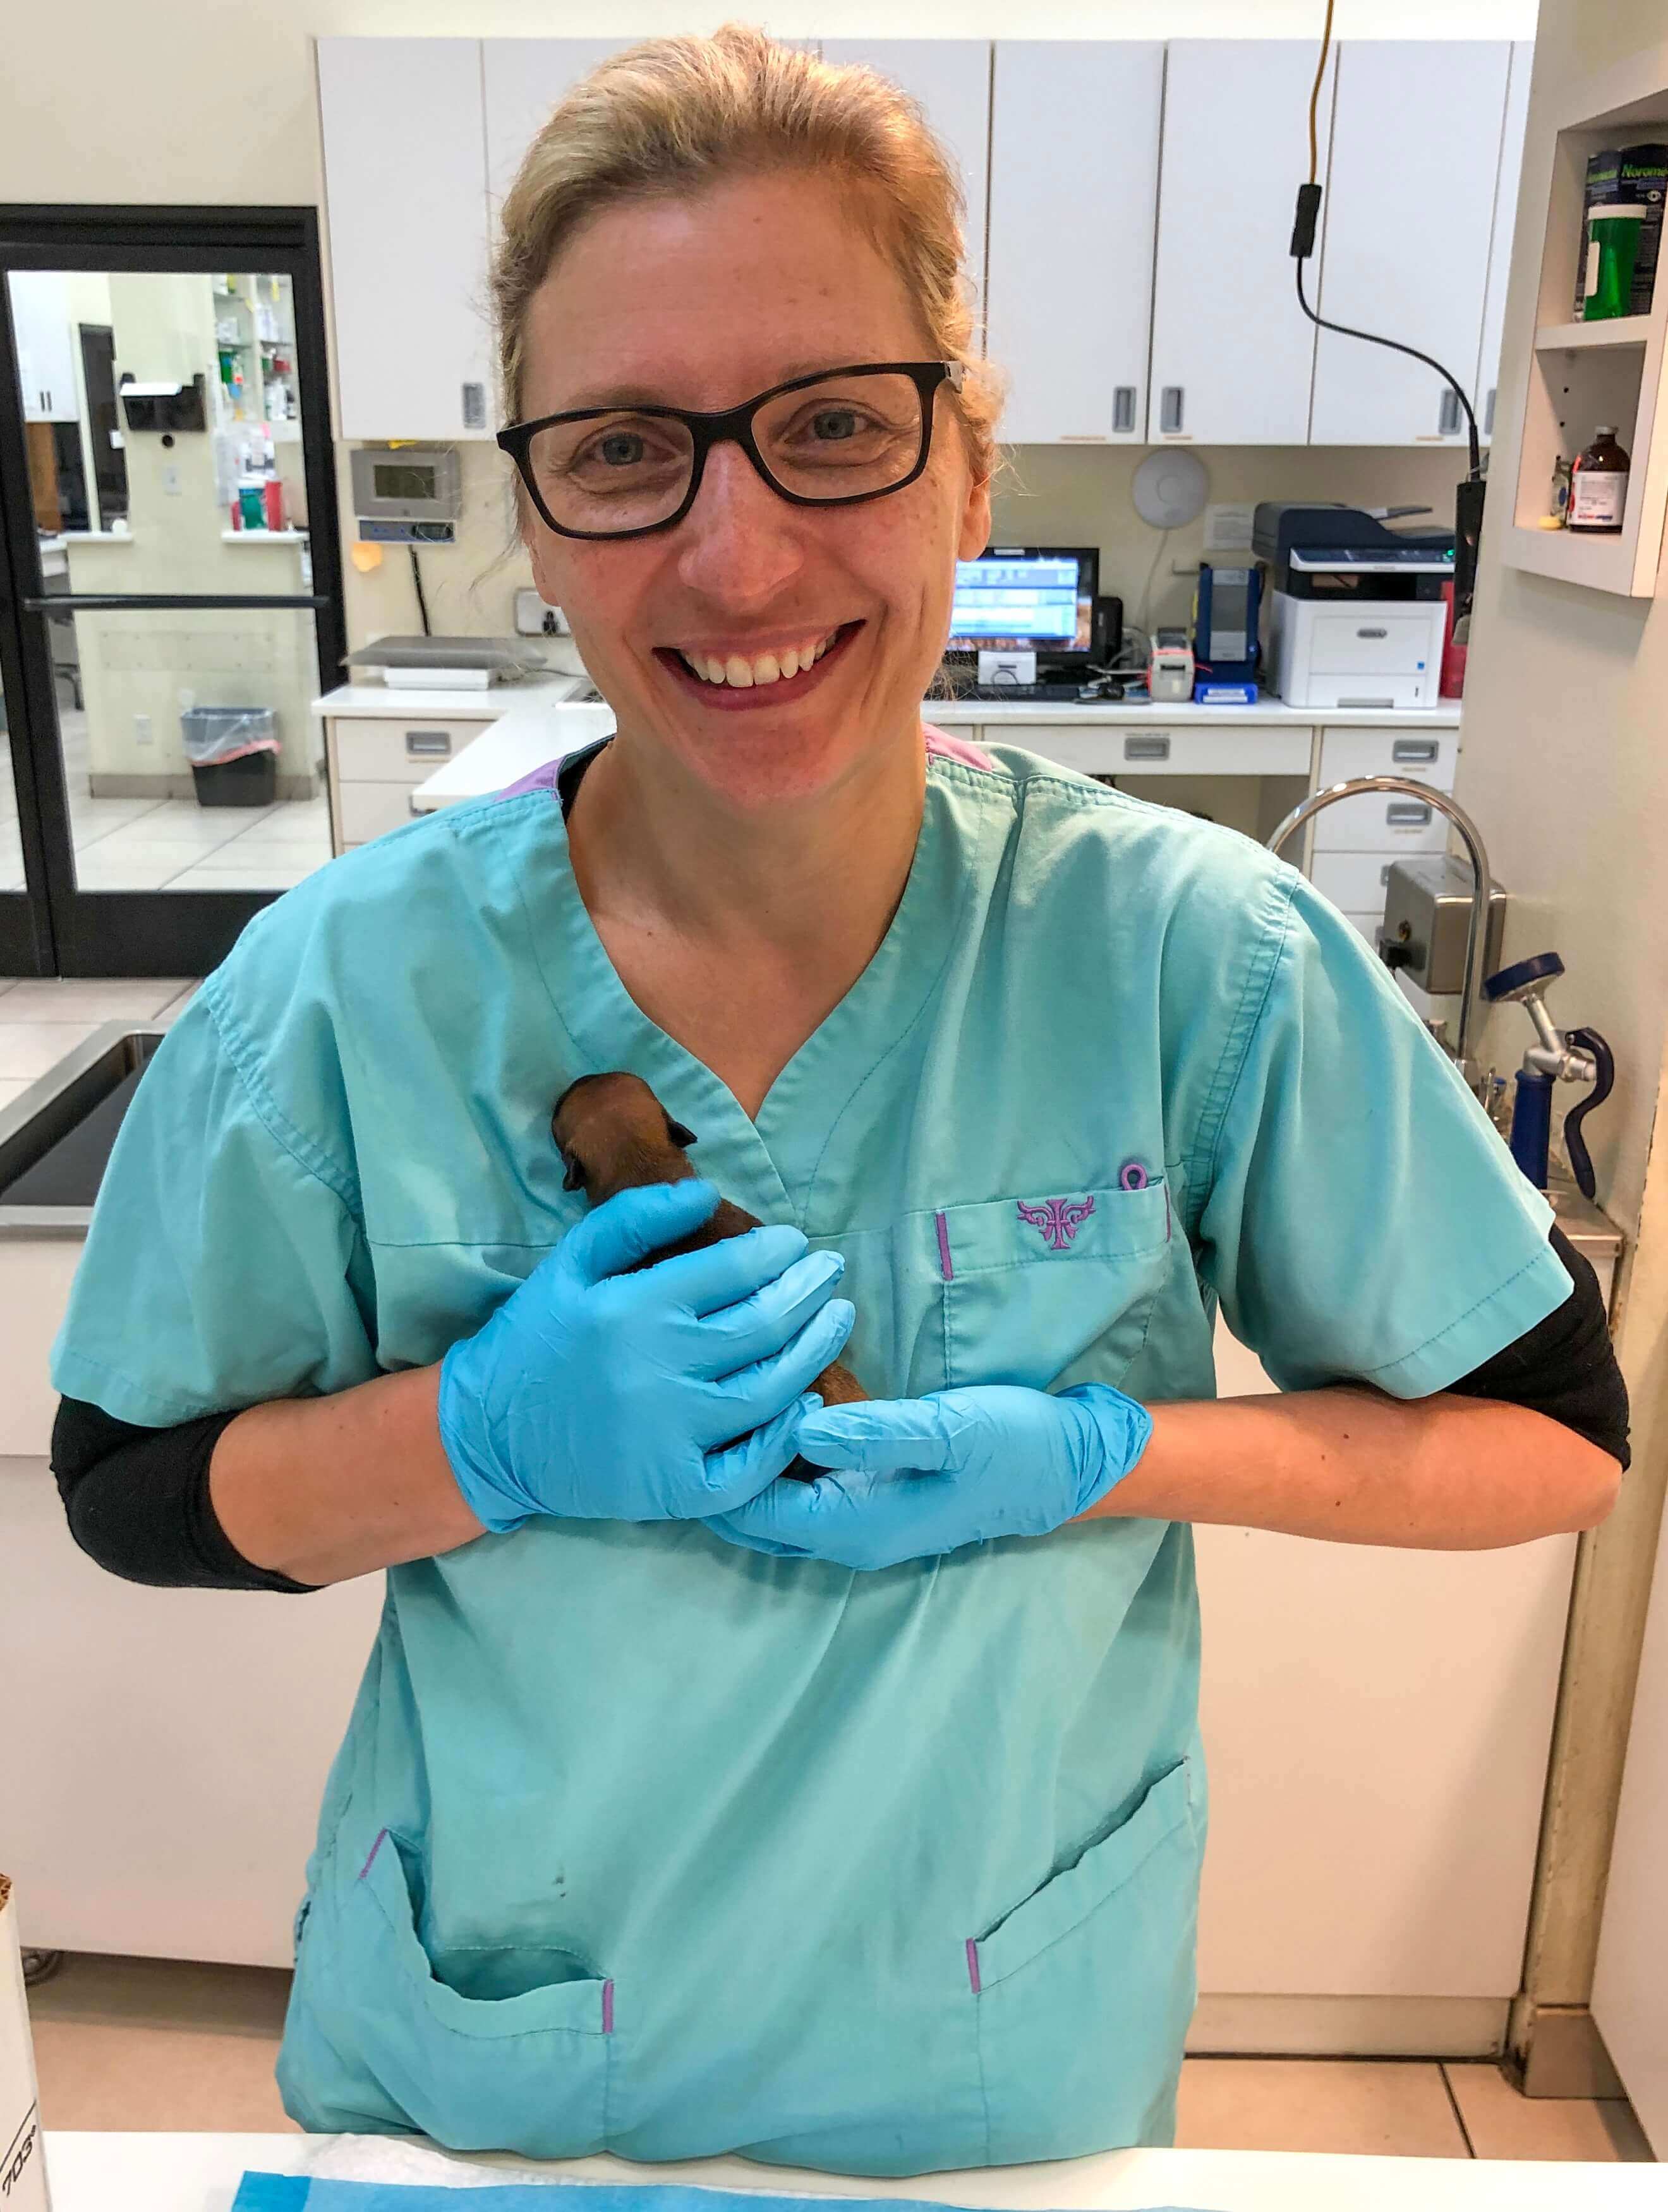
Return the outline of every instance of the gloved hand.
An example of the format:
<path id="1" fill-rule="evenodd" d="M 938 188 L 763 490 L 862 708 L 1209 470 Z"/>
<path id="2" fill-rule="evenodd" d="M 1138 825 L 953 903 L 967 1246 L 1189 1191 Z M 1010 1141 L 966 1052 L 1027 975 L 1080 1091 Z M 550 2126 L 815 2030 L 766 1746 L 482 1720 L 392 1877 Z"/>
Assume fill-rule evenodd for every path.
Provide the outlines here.
<path id="1" fill-rule="evenodd" d="M 708 1516 L 752 1498 L 792 1462 L 806 1387 L 842 1349 L 855 1322 L 854 1306 L 831 1295 L 845 1266 L 838 1254 L 807 1255 L 807 1239 L 795 1228 L 771 1225 L 624 1273 L 649 1253 L 691 1234 L 715 1209 L 720 1194 L 711 1183 L 696 1180 L 624 1189 L 586 1215 L 473 1336 L 456 1343 L 442 1359 L 438 1405 L 441 1440 L 466 1504 L 487 1528 L 503 1532 L 537 1515 L 631 1521 Z"/>
<path id="2" fill-rule="evenodd" d="M 798 1424 L 797 1447 L 806 1460 L 837 1470 L 808 1484 L 777 1480 L 751 1502 L 709 1521 L 715 1532 L 740 1545 L 765 1553 L 814 1557 L 855 1570 L 880 1568 L 1001 1536 L 1043 1534 L 1084 1512 L 1135 1466 L 1152 1433 L 1151 1419 L 1141 1405 L 1106 1385 L 1084 1384 L 1058 1394 L 1003 1384 L 947 1389 L 916 1400 L 876 1401 L 813 1410 Z"/>

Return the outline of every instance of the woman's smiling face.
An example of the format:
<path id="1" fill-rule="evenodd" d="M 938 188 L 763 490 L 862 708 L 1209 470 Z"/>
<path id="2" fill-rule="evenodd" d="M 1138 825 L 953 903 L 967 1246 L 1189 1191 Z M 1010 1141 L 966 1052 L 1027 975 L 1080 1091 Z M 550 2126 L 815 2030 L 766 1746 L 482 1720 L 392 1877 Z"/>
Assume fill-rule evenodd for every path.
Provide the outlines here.
<path id="1" fill-rule="evenodd" d="M 807 508 L 778 497 L 734 441 L 712 448 L 693 508 L 670 530 L 616 543 L 565 539 L 527 511 L 533 571 L 543 597 L 564 608 L 586 665 L 628 735 L 664 750 L 738 806 L 813 797 L 876 750 L 917 741 L 921 705 L 948 634 L 955 561 L 983 550 L 990 524 L 987 485 L 975 479 L 949 392 L 939 391 L 928 468 L 916 482 L 884 498 L 845 507 Z M 692 198 L 618 204 L 587 221 L 565 246 L 533 301 L 524 336 L 523 418 L 608 404 L 615 394 L 703 411 L 727 409 L 798 374 L 861 362 L 933 360 L 937 352 L 899 277 L 826 179 L 782 173 L 728 180 Z M 685 665 L 794 653 L 833 637 L 809 677 L 739 689 L 703 681 Z"/>

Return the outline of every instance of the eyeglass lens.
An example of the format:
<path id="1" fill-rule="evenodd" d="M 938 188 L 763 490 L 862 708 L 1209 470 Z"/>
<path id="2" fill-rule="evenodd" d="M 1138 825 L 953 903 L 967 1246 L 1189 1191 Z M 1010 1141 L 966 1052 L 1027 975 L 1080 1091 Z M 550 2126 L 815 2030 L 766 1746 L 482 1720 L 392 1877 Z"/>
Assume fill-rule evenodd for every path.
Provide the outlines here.
<path id="1" fill-rule="evenodd" d="M 837 501 L 890 489 L 908 477 L 920 464 L 924 419 L 921 394 L 910 375 L 829 377 L 768 400 L 753 417 L 754 441 L 768 472 L 781 489 L 808 501 Z M 551 521 L 562 527 L 589 533 L 640 529 L 667 520 L 680 507 L 689 489 L 694 447 L 686 425 L 673 419 L 624 408 L 540 428 L 531 440 L 527 455 L 529 477 Z"/>

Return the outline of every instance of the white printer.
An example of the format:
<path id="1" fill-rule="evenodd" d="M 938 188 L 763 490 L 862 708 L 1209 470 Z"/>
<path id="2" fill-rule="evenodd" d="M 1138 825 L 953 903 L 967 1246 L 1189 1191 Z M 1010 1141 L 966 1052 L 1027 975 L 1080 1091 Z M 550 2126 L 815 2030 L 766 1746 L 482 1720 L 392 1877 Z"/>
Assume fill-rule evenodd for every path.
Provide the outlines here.
<path id="1" fill-rule="evenodd" d="M 1269 569 L 1265 681 L 1275 696 L 1299 707 L 1390 708 L 1430 707 L 1437 703 L 1448 611 L 1441 590 L 1455 574 L 1453 531 L 1396 532 L 1364 510 L 1341 504 L 1269 501 L 1256 506 L 1253 550 Z"/>

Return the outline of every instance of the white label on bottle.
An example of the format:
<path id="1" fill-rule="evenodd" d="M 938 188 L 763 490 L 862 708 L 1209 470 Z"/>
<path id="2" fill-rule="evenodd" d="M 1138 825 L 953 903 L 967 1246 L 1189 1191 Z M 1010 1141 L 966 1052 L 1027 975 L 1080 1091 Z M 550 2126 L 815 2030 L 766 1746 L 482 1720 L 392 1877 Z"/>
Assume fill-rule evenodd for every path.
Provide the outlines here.
<path id="1" fill-rule="evenodd" d="M 1568 515 L 1569 526 L 1614 526 L 1622 524 L 1628 472 L 1580 469 L 1574 473 Z"/>
<path id="2" fill-rule="evenodd" d="M 1595 295 L 1598 289 L 1601 251 L 1597 240 L 1590 239 L 1587 246 L 1585 272 L 1584 289 L 1585 296 L 1590 298 Z"/>

